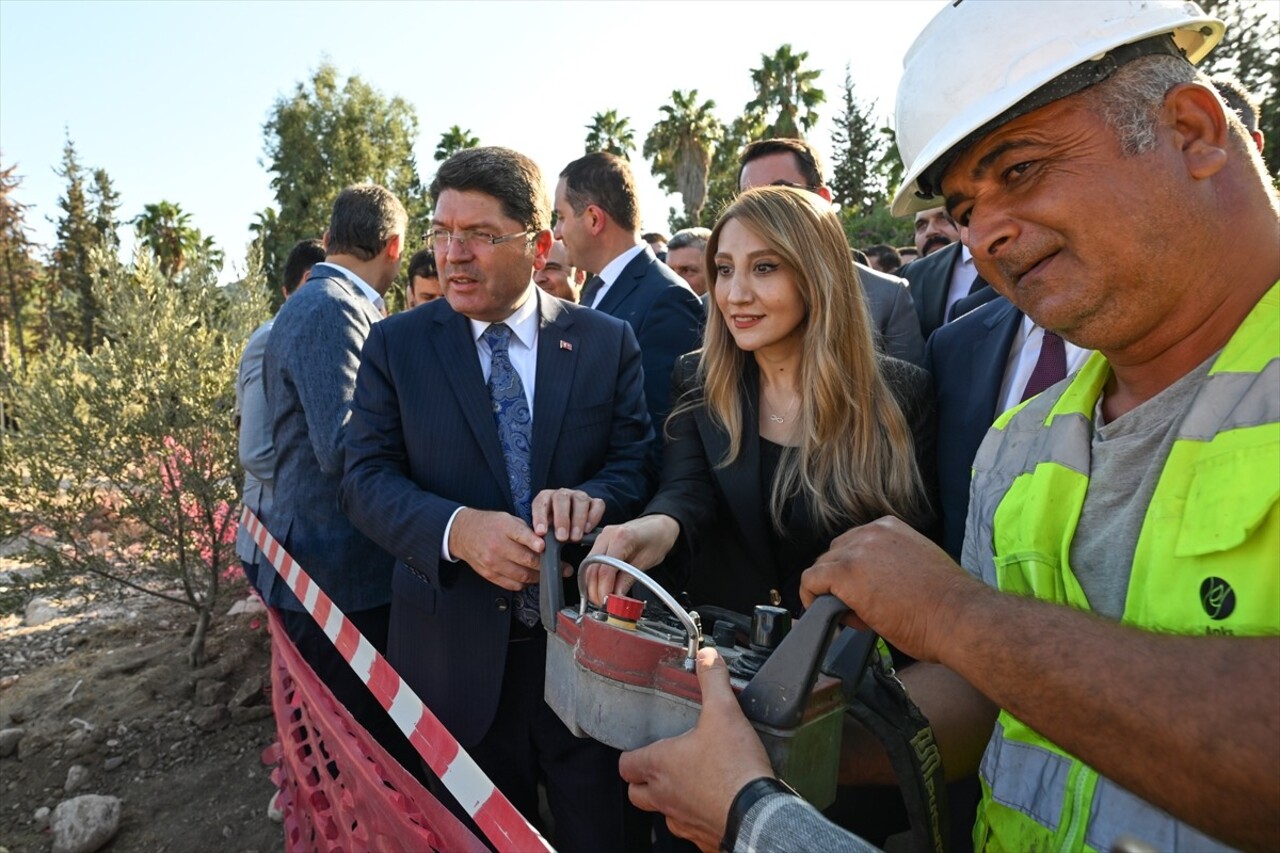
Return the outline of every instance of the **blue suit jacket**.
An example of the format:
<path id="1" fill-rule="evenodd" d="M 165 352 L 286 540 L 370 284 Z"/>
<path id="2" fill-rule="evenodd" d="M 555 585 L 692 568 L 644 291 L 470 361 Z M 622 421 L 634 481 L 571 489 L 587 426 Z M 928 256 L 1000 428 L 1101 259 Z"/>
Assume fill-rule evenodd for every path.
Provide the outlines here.
<path id="1" fill-rule="evenodd" d="M 511 624 L 511 593 L 478 576 L 467 564 L 441 560 L 446 525 L 458 506 L 515 513 L 489 397 L 468 320 L 440 299 L 377 324 L 364 348 L 347 441 L 347 466 L 341 492 L 342 507 L 359 527 L 396 556 L 387 659 L 466 748 L 479 741 L 489 729 L 497 707 Z M 605 524 L 633 518 L 650 491 L 644 461 L 652 433 L 644 402 L 639 350 L 630 327 L 618 320 L 535 291 L 540 311 L 535 390 L 531 469 L 534 494 L 545 488 L 577 487 L 606 502 Z"/>
<path id="2" fill-rule="evenodd" d="M 998 297 L 974 311 L 938 329 L 926 344 L 926 365 L 933 377 L 936 395 L 938 424 L 937 463 L 944 548 L 957 560 L 960 556 L 968 507 L 972 465 L 978 449 L 989 428 L 1000 413 L 999 396 L 1010 348 L 1024 315 L 1005 298 Z"/>
<path id="3" fill-rule="evenodd" d="M 369 299 L 337 268 L 317 263 L 305 285 L 283 305 L 276 318 L 264 352 L 263 379 L 275 451 L 273 503 L 265 523 L 272 534 L 343 611 L 355 612 L 385 605 L 390 601 L 392 558 L 356 529 L 339 508 L 337 499 L 344 463 L 344 443 L 362 344 L 382 316 Z M 259 573 L 259 587 L 270 605 L 301 611 L 301 605 L 274 571 L 264 566 Z"/>
<path id="4" fill-rule="evenodd" d="M 645 397 L 649 413 L 660 442 L 662 427 L 670 410 L 673 368 L 677 357 L 700 348 L 702 331 L 705 321 L 705 309 L 698 297 L 667 265 L 658 260 L 648 247 L 627 264 L 596 307 L 600 311 L 628 322 L 634 331 L 642 353 Z"/>

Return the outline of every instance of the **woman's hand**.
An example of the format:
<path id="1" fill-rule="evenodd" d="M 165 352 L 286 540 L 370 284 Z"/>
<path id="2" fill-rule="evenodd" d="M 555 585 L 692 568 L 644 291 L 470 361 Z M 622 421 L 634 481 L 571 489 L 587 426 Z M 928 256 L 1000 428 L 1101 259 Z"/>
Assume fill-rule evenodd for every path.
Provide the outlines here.
<path id="1" fill-rule="evenodd" d="M 619 525 L 607 526 L 600 532 L 589 556 L 604 555 L 617 558 L 643 571 L 647 571 L 662 562 L 674 545 L 680 531 L 678 523 L 668 515 L 650 515 Z M 600 607 L 607 594 L 625 594 L 633 584 L 633 579 L 611 567 L 593 563 L 584 570 L 585 584 L 590 601 Z"/>

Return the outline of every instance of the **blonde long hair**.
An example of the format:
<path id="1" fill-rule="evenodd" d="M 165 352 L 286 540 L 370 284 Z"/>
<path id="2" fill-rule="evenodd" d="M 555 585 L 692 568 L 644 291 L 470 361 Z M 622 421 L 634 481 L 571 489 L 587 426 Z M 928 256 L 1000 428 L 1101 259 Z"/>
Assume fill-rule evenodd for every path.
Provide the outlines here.
<path id="1" fill-rule="evenodd" d="M 706 262 L 713 294 L 716 280 L 715 254 L 724 224 L 736 219 L 776 251 L 790 268 L 806 308 L 799 376 L 800 402 L 797 426 L 798 446 L 785 448 L 774 482 L 768 508 L 775 527 L 781 531 L 784 502 L 803 492 L 815 519 L 829 532 L 891 514 L 906 519 L 917 516 L 926 503 L 924 487 L 914 456 L 914 444 L 906 418 L 880 370 L 862 290 L 846 238 L 835 213 L 819 197 L 807 191 L 773 186 L 745 191 L 723 212 L 707 243 Z M 739 349 L 712 297 L 697 378 L 709 415 L 729 436 L 729 447 L 717 467 L 729 466 L 741 453 L 743 376 L 749 354 Z M 698 400 L 686 400 L 683 407 L 697 406 Z"/>

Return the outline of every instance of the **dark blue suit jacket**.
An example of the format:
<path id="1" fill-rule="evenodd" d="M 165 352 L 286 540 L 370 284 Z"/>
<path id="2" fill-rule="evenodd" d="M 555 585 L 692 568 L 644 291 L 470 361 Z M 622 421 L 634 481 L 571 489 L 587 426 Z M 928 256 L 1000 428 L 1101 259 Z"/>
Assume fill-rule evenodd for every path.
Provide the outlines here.
<path id="1" fill-rule="evenodd" d="M 440 299 L 377 324 L 364 347 L 347 440 L 347 464 L 340 494 L 341 505 L 357 526 L 397 558 L 392 583 L 393 596 L 387 659 L 466 748 L 478 742 L 489 729 L 497 706 L 511 624 L 511 593 L 481 578 L 464 563 L 440 559 L 446 525 L 458 506 L 515 513 L 489 397 L 467 318 Z M 612 318 L 535 291 L 540 310 L 531 461 L 534 494 L 545 488 L 577 487 L 606 502 L 605 524 L 632 518 L 650 491 L 644 463 L 652 433 L 643 398 L 640 353 L 630 327 Z"/>
<path id="2" fill-rule="evenodd" d="M 674 364 L 679 356 L 700 348 L 702 331 L 705 321 L 705 309 L 698 297 L 667 265 L 658 260 L 649 248 L 645 249 L 629 262 L 596 307 L 600 311 L 627 321 L 634 331 L 642 353 L 646 404 L 659 440 L 666 417 L 671 408 L 671 383 Z"/>
<path id="3" fill-rule="evenodd" d="M 944 549 L 958 560 L 963 542 L 968 505 L 972 465 L 978 449 L 989 428 L 999 414 L 999 396 L 1010 348 L 1024 315 L 1005 298 L 998 297 L 980 308 L 938 329 L 929 339 L 926 346 L 926 367 L 933 376 L 936 395 L 938 425 L 937 462 Z"/>

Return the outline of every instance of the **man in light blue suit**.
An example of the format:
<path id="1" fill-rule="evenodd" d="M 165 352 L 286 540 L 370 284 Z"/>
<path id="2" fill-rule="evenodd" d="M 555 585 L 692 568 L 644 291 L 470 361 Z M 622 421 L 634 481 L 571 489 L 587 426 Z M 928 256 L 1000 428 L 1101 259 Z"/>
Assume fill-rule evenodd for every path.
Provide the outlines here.
<path id="1" fill-rule="evenodd" d="M 315 265 L 305 286 L 279 310 L 266 347 L 263 374 L 275 453 L 273 506 L 266 523 L 269 530 L 377 649 L 385 650 L 391 593 L 392 558 L 360 532 L 339 509 L 337 497 L 344 463 L 344 443 L 361 349 L 372 327 L 385 316 L 383 296 L 397 275 L 402 258 L 407 216 L 402 204 L 386 189 L 371 184 L 348 187 L 337 196 L 325 241 L 326 261 Z M 401 736 L 367 688 L 351 670 L 276 572 L 263 566 L 258 585 L 268 605 L 277 608 L 290 638 L 320 679 L 375 738 L 396 753 Z"/>
<path id="2" fill-rule="evenodd" d="M 245 472 L 242 502 L 263 521 L 268 517 L 273 500 L 275 455 L 272 433 L 272 423 L 268 412 L 262 377 L 264 355 L 275 317 L 261 325 L 251 334 L 241 358 L 236 381 L 236 420 L 238 432 L 238 455 Z M 284 268 L 281 289 L 286 300 L 306 281 L 313 265 L 324 260 L 324 249 L 319 239 L 300 240 L 290 252 Z M 247 527 L 241 526 L 237 532 L 235 547 L 250 585 L 256 588 L 258 572 L 264 561 L 263 556 L 251 538 Z"/>

